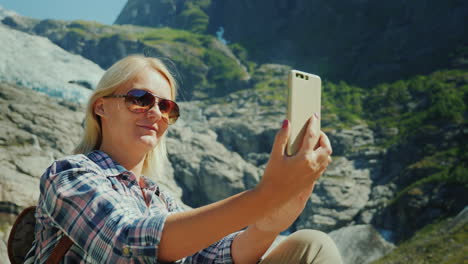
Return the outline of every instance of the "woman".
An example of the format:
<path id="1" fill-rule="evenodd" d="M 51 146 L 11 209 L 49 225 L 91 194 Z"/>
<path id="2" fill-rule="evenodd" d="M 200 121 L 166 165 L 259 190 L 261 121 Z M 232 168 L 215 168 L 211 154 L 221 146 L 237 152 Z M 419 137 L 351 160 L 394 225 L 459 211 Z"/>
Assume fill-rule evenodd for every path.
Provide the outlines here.
<path id="1" fill-rule="evenodd" d="M 280 232 L 288 228 L 302 211 L 315 183 L 331 161 L 331 148 L 329 140 L 323 132 L 317 135 L 312 132 L 319 116 L 311 118 L 300 152 L 292 157 L 285 157 L 284 152 L 290 124 L 286 120 L 276 137 L 270 158 L 261 182 L 254 188 L 214 203 L 188 211 L 183 211 L 165 191 L 159 189 L 157 182 L 165 155 L 165 131 L 178 119 L 178 108 L 174 100 L 176 96 L 176 85 L 174 79 L 160 60 L 139 56 L 129 56 L 116 63 L 105 73 L 89 101 L 85 119 L 85 131 L 82 141 L 74 151 L 78 154 L 55 161 L 42 176 L 40 186 L 41 193 L 37 210 L 36 240 L 29 254 L 28 262 L 41 263 L 46 261 L 62 236 L 68 236 L 73 243 L 62 259 L 63 263 L 156 263 L 178 261 L 184 263 L 257 263 Z M 261 263 L 341 263 L 340 257 L 332 241 L 323 233 L 308 230 L 294 233 L 268 255 Z"/>

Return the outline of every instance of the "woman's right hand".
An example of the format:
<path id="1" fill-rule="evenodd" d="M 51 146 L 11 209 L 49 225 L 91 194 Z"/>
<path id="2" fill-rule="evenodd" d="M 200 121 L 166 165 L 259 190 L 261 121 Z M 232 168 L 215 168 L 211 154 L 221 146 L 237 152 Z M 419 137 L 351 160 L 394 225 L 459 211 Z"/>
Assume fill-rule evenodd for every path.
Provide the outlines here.
<path id="1" fill-rule="evenodd" d="M 257 189 L 265 194 L 270 198 L 270 202 L 278 203 L 278 205 L 285 203 L 312 186 L 325 170 L 331 161 L 332 148 L 327 136 L 318 129 L 319 125 L 318 116 L 314 115 L 308 121 L 307 129 L 300 148 L 298 152 L 292 156 L 287 156 L 285 152 L 290 130 L 289 123 L 286 119 L 282 127 L 276 136 L 272 151 L 261 182 L 258 184 Z"/>

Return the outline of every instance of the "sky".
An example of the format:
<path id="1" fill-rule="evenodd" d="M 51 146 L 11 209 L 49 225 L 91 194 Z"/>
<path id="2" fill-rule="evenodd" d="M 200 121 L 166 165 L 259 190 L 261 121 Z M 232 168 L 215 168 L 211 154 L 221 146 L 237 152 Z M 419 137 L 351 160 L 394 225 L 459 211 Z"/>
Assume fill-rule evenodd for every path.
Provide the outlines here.
<path id="1" fill-rule="evenodd" d="M 78 20 L 76 19 L 95 21 L 105 24 L 113 24 L 120 12 L 123 8 L 127 1 L 125 0 L 0 0 L 0 4 L 3 8 L 11 10 L 23 16 L 41 19 Z"/>

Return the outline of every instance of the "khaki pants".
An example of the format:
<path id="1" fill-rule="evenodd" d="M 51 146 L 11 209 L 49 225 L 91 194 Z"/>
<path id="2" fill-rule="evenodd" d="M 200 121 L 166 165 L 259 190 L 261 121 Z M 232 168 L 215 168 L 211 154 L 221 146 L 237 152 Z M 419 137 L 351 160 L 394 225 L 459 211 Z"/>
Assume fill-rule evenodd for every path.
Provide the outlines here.
<path id="1" fill-rule="evenodd" d="M 326 234 L 320 231 L 312 230 L 299 230 L 288 237 L 278 245 L 258 263 L 263 264 L 339 264 L 343 263 L 339 252 L 333 240 Z"/>

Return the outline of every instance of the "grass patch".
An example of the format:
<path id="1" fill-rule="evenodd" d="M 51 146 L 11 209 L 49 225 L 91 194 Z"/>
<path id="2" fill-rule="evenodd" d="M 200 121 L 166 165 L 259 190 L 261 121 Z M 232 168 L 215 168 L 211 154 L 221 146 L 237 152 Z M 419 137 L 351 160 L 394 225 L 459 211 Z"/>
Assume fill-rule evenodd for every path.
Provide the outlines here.
<path id="1" fill-rule="evenodd" d="M 468 167 L 465 160 L 458 154 L 463 151 L 464 146 L 450 149 L 445 151 L 439 152 L 434 155 L 425 157 L 419 161 L 407 167 L 408 170 L 423 169 L 430 171 L 437 171 L 414 182 L 398 192 L 394 199 L 389 202 L 389 205 L 394 204 L 406 194 L 412 194 L 413 190 L 417 189 L 425 184 L 434 183 L 453 183 L 461 185 L 468 189 Z"/>
<path id="2" fill-rule="evenodd" d="M 375 264 L 407 263 L 418 264 L 439 263 L 444 264 L 465 263 L 466 259 L 466 252 L 468 252 L 468 223 L 457 227 L 452 227 L 451 219 L 447 219 L 428 225 L 419 231 L 410 239 L 399 245 L 399 247 L 386 256 L 372 263 Z"/>

